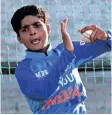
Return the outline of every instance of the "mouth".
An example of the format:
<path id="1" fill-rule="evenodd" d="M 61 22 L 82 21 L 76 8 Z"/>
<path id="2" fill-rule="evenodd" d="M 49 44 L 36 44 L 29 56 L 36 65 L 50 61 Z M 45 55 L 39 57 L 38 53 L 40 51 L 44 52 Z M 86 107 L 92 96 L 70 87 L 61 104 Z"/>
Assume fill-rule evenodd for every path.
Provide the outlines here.
<path id="1" fill-rule="evenodd" d="M 40 41 L 40 39 L 35 39 L 30 42 L 35 45 L 39 43 Z"/>

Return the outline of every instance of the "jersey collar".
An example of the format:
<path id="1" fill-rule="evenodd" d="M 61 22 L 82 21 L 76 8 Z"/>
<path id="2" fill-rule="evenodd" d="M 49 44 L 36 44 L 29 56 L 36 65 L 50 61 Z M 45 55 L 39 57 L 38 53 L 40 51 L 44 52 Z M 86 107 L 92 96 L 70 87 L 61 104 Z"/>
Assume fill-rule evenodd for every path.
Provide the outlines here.
<path id="1" fill-rule="evenodd" d="M 51 56 L 53 53 L 52 46 L 49 44 L 47 51 L 47 55 L 45 53 L 41 52 L 34 52 L 27 50 L 26 49 L 26 54 L 25 58 L 34 59 L 32 58 L 40 59 L 48 57 L 47 56 Z"/>

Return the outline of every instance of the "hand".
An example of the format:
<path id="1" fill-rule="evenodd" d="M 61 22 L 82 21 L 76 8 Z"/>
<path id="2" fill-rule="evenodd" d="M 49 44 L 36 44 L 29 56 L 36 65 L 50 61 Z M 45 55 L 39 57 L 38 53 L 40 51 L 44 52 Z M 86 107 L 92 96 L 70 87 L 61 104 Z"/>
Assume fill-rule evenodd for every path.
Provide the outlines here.
<path id="1" fill-rule="evenodd" d="M 87 26 L 79 30 L 77 30 L 81 33 L 83 33 L 87 31 L 88 30 L 92 30 L 93 31 L 91 35 L 90 34 L 90 38 L 89 38 L 91 42 L 93 42 L 97 40 L 106 40 L 107 39 L 107 35 L 105 31 L 104 31 L 99 27 L 96 25 L 91 25 Z"/>
<path id="2" fill-rule="evenodd" d="M 74 51 L 74 48 L 70 37 L 66 30 L 67 23 L 68 19 L 64 19 L 61 23 L 61 27 L 62 39 L 64 44 L 66 48 L 67 49 L 72 52 Z"/>

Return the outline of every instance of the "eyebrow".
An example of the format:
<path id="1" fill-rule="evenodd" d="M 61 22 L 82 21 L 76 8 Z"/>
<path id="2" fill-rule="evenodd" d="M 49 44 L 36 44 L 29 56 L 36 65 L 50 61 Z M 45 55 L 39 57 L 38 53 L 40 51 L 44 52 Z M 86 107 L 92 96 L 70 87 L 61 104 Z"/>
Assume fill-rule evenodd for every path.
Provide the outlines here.
<path id="1" fill-rule="evenodd" d="M 27 28 L 31 25 L 40 24 L 40 22 L 34 22 L 34 23 L 27 25 L 27 24 L 20 28 L 22 29 Z"/>

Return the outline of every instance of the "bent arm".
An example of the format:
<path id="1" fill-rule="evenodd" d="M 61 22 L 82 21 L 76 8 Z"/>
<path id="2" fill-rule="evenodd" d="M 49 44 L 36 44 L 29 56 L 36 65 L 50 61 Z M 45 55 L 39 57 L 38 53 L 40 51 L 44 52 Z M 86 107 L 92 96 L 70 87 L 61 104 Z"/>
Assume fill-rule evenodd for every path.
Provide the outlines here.
<path id="1" fill-rule="evenodd" d="M 86 42 L 82 41 L 78 42 L 73 42 L 73 44 L 75 48 L 74 55 L 76 55 L 76 59 L 75 61 L 77 66 L 78 66 L 87 62 L 106 52 L 112 51 L 111 50 L 111 39 L 112 41 L 111 36 L 111 31 L 107 31 L 108 38 L 106 39 L 108 40 L 98 40 L 95 42 Z"/>
<path id="2" fill-rule="evenodd" d="M 108 38 L 105 40 L 98 40 L 94 42 L 77 41 L 74 41 L 72 42 L 74 47 L 74 51 L 73 52 L 76 57 L 75 61 L 75 65 L 78 66 L 87 62 L 91 60 L 104 53 L 111 51 L 111 43 L 112 37 L 111 38 L 112 33 L 111 35 L 112 32 L 110 31 L 105 32 L 107 33 Z M 62 51 L 63 51 L 64 47 L 64 44 L 63 43 L 59 45 L 56 49 Z"/>

